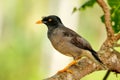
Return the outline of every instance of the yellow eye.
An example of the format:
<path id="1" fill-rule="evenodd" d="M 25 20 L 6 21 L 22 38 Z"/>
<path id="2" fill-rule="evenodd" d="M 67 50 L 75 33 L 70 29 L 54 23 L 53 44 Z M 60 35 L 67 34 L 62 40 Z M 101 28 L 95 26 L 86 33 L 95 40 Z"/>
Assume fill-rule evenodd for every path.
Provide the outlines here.
<path id="1" fill-rule="evenodd" d="M 53 21 L 51 20 L 53 19 L 48 19 L 49 22 Z"/>

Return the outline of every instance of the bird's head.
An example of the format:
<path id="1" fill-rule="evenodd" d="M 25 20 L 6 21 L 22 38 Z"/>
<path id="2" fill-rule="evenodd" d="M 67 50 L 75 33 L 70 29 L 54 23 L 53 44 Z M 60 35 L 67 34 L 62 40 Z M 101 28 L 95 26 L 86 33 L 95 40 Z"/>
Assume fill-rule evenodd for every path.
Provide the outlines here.
<path id="1" fill-rule="evenodd" d="M 53 27 L 51 26 L 55 27 L 59 26 L 61 23 L 62 25 L 62 23 L 59 17 L 54 15 L 49 15 L 51 16 L 43 17 L 42 20 L 40 20 L 35 23 L 40 24 L 42 23 L 45 24 L 49 27 Z"/>

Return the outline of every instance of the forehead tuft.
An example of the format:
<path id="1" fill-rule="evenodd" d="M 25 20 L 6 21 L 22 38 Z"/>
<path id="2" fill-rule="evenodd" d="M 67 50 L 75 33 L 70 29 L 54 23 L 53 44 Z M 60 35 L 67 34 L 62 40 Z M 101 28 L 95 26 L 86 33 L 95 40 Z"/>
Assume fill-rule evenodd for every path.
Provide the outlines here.
<path id="1" fill-rule="evenodd" d="M 62 23 L 59 17 L 54 15 L 50 15 L 50 16 L 43 17 L 43 19 L 41 20 L 46 21 L 50 21 L 51 22 L 52 21 Z"/>
<path id="2" fill-rule="evenodd" d="M 51 16 L 43 17 L 43 19 L 57 19 L 59 17 L 52 15 Z"/>

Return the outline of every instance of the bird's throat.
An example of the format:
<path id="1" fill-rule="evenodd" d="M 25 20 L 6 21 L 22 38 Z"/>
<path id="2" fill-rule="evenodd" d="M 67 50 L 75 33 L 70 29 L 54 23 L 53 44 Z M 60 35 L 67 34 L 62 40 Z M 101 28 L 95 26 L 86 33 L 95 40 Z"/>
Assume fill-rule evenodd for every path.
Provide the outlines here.
<path id="1" fill-rule="evenodd" d="M 47 26 L 48 28 L 48 32 L 47 33 L 49 39 L 51 35 L 57 27 L 55 26 Z"/>

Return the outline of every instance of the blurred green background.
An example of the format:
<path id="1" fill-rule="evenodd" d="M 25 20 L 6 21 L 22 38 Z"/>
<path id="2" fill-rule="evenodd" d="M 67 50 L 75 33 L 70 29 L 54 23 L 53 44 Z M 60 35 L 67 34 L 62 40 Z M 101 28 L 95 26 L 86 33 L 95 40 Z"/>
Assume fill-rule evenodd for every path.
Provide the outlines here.
<path id="1" fill-rule="evenodd" d="M 95 5 L 94 8 L 90 8 L 82 12 L 77 12 L 73 14 L 72 15 L 72 10 L 74 6 L 78 6 L 82 3 L 78 0 L 29 0 L 0 0 L 0 80 L 41 80 L 51 75 L 48 74 L 52 74 L 57 72 L 55 68 L 61 66 L 59 65 L 66 66 L 62 63 L 68 64 L 67 60 L 65 63 L 64 59 L 66 59 L 66 57 L 62 58 L 59 58 L 60 57 L 53 53 L 57 53 L 52 47 L 48 39 L 46 34 L 47 32 L 47 27 L 44 25 L 38 25 L 34 23 L 39 19 L 43 16 L 54 14 L 60 16 L 64 24 L 70 28 L 76 31 L 86 38 L 91 44 L 95 50 L 99 50 L 100 46 L 105 39 L 106 33 L 105 34 L 104 24 L 102 24 L 100 20 L 100 16 L 103 14 L 98 5 Z M 91 79 L 88 77 L 82 80 L 93 80 L 93 78 Z M 105 75 L 100 72 L 97 73 L 102 74 L 103 77 Z M 102 78 L 98 79 L 96 80 L 102 80 L 100 79 Z M 52 72 L 53 70 L 54 68 L 54 72 Z M 110 79 L 108 80 L 112 80 L 114 79 Z M 70 61 L 69 57 L 68 60 Z M 59 60 L 56 60 L 58 58 Z M 70 27 L 73 26 L 75 27 Z M 56 59 L 52 59 L 55 58 L 56 58 Z"/>

